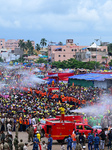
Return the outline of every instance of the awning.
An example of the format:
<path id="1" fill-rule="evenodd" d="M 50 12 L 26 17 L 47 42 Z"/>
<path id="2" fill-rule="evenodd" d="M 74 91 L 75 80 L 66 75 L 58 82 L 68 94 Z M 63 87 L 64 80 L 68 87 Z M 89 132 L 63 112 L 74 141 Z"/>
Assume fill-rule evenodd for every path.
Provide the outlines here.
<path id="1" fill-rule="evenodd" d="M 94 43 L 90 46 L 86 48 L 96 48 L 94 49 L 98 48 L 102 48 L 99 46 L 95 43 Z"/>
<path id="2" fill-rule="evenodd" d="M 59 48 L 55 48 L 55 50 L 62 49 L 62 47 L 57 47 Z"/>

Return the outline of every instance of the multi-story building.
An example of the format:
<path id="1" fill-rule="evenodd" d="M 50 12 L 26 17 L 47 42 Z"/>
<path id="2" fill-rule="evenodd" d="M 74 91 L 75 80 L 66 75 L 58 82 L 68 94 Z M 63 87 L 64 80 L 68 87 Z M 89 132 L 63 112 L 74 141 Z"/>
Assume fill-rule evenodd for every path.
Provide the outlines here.
<path id="1" fill-rule="evenodd" d="M 59 44 L 53 45 L 49 45 L 48 48 L 48 54 L 49 60 L 50 58 L 52 62 L 55 61 L 60 61 L 67 60 L 71 58 L 75 58 L 76 56 L 76 52 L 80 51 L 78 50 L 84 47 L 86 46 L 81 46 L 74 44 L 72 39 L 68 39 L 67 38 L 66 43 L 65 45 L 60 44 L 59 46 Z"/>
<path id="2" fill-rule="evenodd" d="M 48 58 L 51 59 L 52 63 L 54 61 L 60 61 L 67 60 L 71 58 L 74 58 L 80 61 L 87 61 L 91 60 L 92 61 L 96 61 L 96 57 L 98 62 L 103 62 L 105 57 L 103 57 L 108 55 L 107 48 L 107 46 L 101 46 L 97 48 L 97 46 L 95 49 L 95 44 L 92 46 L 94 46 L 93 48 L 88 46 L 79 46 L 78 44 L 74 44 L 73 41 L 73 39 L 67 39 L 65 45 L 49 45 L 48 48 Z"/>
<path id="3" fill-rule="evenodd" d="M 16 50 L 14 49 L 19 47 L 18 42 L 19 44 L 19 38 L 18 40 L 12 39 L 10 39 L 6 41 L 5 44 L 5 48 L 13 50 Z"/>
<path id="4" fill-rule="evenodd" d="M 14 39 L 10 39 L 5 42 L 5 39 L 0 39 L 0 49 L 4 48 L 8 49 L 15 50 L 15 48 L 19 48 L 19 43 L 20 39 L 16 40 Z M 35 48 L 35 42 L 33 41 L 31 41 L 33 47 Z M 25 42 L 26 44 L 26 41 Z"/>
<path id="5" fill-rule="evenodd" d="M 0 39 L 0 49 L 4 49 L 5 47 L 5 39 Z"/>

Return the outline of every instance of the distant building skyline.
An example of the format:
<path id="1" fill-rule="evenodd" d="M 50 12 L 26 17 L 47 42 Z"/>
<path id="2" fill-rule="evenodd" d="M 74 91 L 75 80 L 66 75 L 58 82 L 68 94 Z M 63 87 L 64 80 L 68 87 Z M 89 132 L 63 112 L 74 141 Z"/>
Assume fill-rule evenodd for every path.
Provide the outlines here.
<path id="1" fill-rule="evenodd" d="M 66 44 L 62 45 L 49 45 L 48 48 L 48 58 L 51 59 L 52 62 L 57 61 L 62 61 L 67 60 L 71 58 L 74 58 L 79 61 L 97 61 L 101 63 L 102 63 L 110 61 L 111 57 L 108 57 L 108 55 L 107 46 L 98 46 L 98 49 L 97 46 L 94 42 L 90 47 L 89 45 L 87 46 L 88 45 L 82 46 L 78 44 L 80 43 L 77 43 L 77 46 L 73 41 L 73 39 L 67 39 L 66 42 Z M 93 44 L 93 48 L 92 46 Z"/>
<path id="2" fill-rule="evenodd" d="M 19 41 L 21 40 L 25 40 L 23 39 L 16 39 L 18 40 L 14 39 L 8 39 L 6 42 L 5 39 L 0 39 L 0 49 L 8 49 L 15 50 L 15 48 L 19 48 Z M 31 42 L 33 47 L 35 48 L 35 42 L 32 40 Z M 25 41 L 24 41 L 25 43 L 27 42 Z"/>

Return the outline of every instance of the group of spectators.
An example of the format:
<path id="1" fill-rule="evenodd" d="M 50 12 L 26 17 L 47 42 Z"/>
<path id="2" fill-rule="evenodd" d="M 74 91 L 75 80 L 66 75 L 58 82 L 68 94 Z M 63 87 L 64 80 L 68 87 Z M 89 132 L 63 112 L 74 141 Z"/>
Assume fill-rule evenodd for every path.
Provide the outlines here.
<path id="1" fill-rule="evenodd" d="M 21 68 L 21 70 L 18 69 L 14 70 L 15 69 L 6 71 L 8 70 L 4 68 L 2 70 L 2 80 L 5 85 L 2 84 L 0 91 L 0 129 L 3 133 L 3 131 L 8 132 L 15 131 L 17 134 L 17 131 L 25 131 L 29 132 L 28 130 L 30 125 L 38 124 L 38 131 L 39 129 L 39 121 L 42 119 L 51 118 L 55 117 L 60 114 L 60 109 L 63 105 L 65 111 L 65 115 L 75 114 L 70 112 L 73 110 L 83 108 L 87 106 L 92 106 L 97 103 L 98 105 L 100 102 L 100 96 L 105 92 L 104 89 L 103 89 L 91 87 L 73 86 L 75 85 L 70 86 L 69 87 L 67 83 L 55 83 L 48 85 L 47 83 L 41 84 L 37 84 L 33 85 L 29 84 L 22 84 L 22 80 L 23 80 L 26 74 L 22 74 L 22 72 L 26 71 L 26 69 Z M 111 112 L 108 108 L 109 111 L 105 113 L 105 116 L 100 116 L 102 115 L 97 116 L 91 115 L 86 115 L 88 122 L 91 126 L 97 125 L 101 125 L 104 129 L 107 125 L 108 127 L 112 124 L 111 121 L 112 115 L 111 117 Z M 54 92 L 49 90 L 50 87 L 58 87 L 60 92 L 56 91 Z M 77 140 L 77 144 L 79 142 L 80 144 L 80 140 Z M 10 130 L 9 127 L 11 124 L 11 131 Z M 8 73 L 9 71 L 9 77 L 7 77 Z M 25 82 L 30 82 L 27 80 L 25 80 Z M 26 76 L 30 75 L 31 72 Z M 96 136 L 93 141 L 95 142 L 95 140 Z M 21 71 L 21 74 L 18 72 Z M 15 135 L 18 137 L 18 134 Z M 79 134 L 81 138 L 81 135 Z M 45 71 L 44 74 L 46 73 Z"/>

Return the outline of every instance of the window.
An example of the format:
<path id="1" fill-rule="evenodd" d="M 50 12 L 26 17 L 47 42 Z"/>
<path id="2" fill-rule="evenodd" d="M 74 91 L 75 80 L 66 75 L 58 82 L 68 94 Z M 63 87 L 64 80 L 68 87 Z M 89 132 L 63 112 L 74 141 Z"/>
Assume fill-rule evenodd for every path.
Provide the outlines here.
<path id="1" fill-rule="evenodd" d="M 103 52 L 106 52 L 106 49 L 104 49 Z"/>
<path id="2" fill-rule="evenodd" d="M 64 54 L 63 57 L 66 57 Z"/>
<path id="3" fill-rule="evenodd" d="M 86 125 L 84 127 L 85 130 L 94 130 L 92 128 Z"/>
<path id="4" fill-rule="evenodd" d="M 75 57 L 75 55 L 72 56 Z"/>
<path id="5" fill-rule="evenodd" d="M 58 55 L 58 57 L 61 57 L 61 55 Z"/>
<path id="6" fill-rule="evenodd" d="M 78 129 L 82 130 L 83 129 L 82 125 L 78 125 L 77 127 L 76 125 L 76 129 Z"/>
<path id="7" fill-rule="evenodd" d="M 70 51 L 74 51 L 74 49 L 73 49 Z"/>
<path id="8" fill-rule="evenodd" d="M 74 50 L 77 51 L 77 49 Z"/>
<path id="9" fill-rule="evenodd" d="M 92 58 L 96 58 L 96 56 L 92 56 Z"/>
<path id="10" fill-rule="evenodd" d="M 65 51 L 65 50 L 66 49 L 62 50 Z"/>

